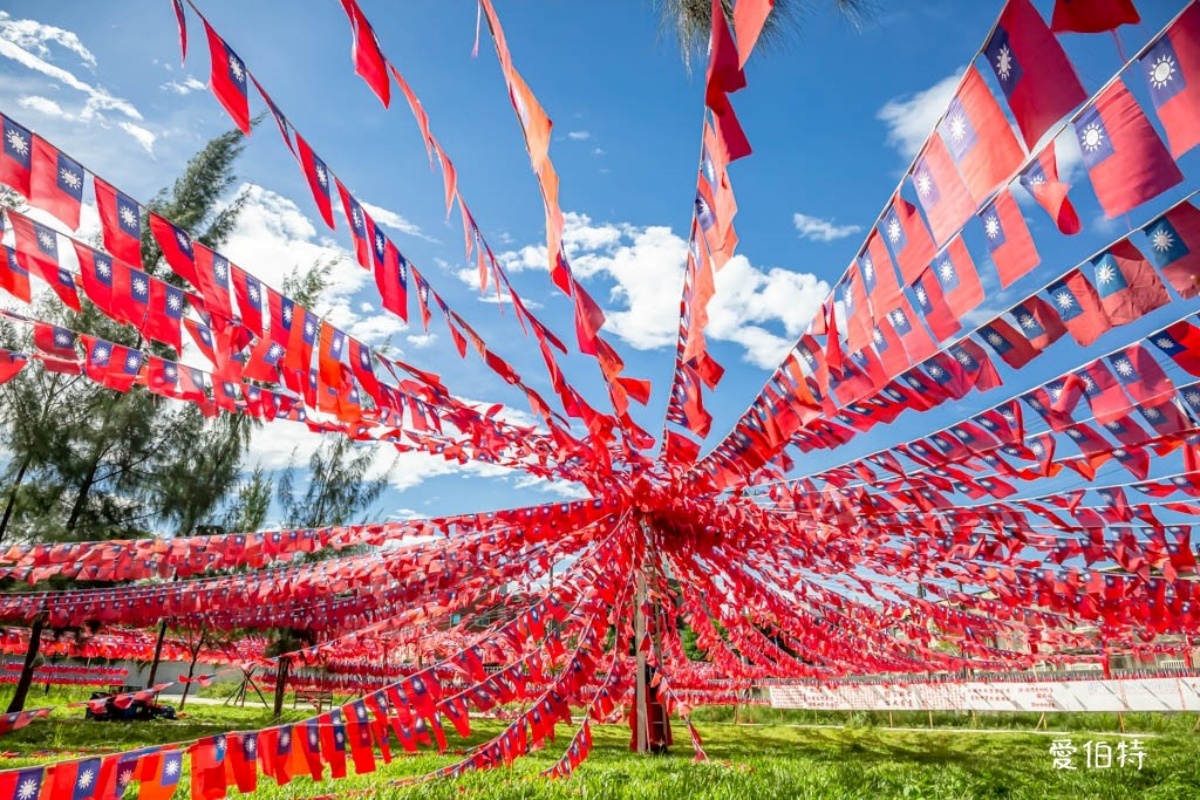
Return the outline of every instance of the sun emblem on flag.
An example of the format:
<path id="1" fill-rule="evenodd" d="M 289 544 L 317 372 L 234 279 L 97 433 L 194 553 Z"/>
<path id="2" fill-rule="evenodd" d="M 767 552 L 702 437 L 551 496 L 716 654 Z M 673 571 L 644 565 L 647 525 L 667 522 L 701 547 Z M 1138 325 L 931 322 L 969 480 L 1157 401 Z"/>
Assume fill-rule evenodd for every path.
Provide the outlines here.
<path id="1" fill-rule="evenodd" d="M 963 350 L 958 350 L 955 354 L 956 359 L 961 365 L 967 366 L 974 362 L 969 353 Z"/>
<path id="2" fill-rule="evenodd" d="M 1127 359 L 1122 358 L 1114 363 L 1114 366 L 1118 373 L 1126 377 L 1133 375 L 1134 371 L 1133 367 L 1130 361 Z"/>
<path id="3" fill-rule="evenodd" d="M 926 291 L 922 286 L 918 286 L 915 293 L 918 300 L 919 304 L 923 306 L 927 305 L 928 301 L 928 296 Z"/>
<path id="4" fill-rule="evenodd" d="M 893 324 L 898 327 L 906 327 L 907 323 L 907 319 L 900 309 L 895 309 L 890 315 Z"/>
<path id="5" fill-rule="evenodd" d="M 915 183 L 919 195 L 923 198 L 928 196 L 932 188 L 932 179 L 927 171 L 922 170 L 917 176 Z"/>
<path id="6" fill-rule="evenodd" d="M 900 240 L 902 233 L 902 229 L 897 217 L 893 216 L 887 226 L 887 234 L 890 241 L 896 243 Z"/>
<path id="7" fill-rule="evenodd" d="M 875 328 L 873 334 L 873 338 L 876 343 L 882 343 L 884 339 L 882 332 L 877 328 Z"/>
<path id="8" fill-rule="evenodd" d="M 137 218 L 132 208 L 126 205 L 122 205 L 120 208 L 118 213 L 121 221 L 126 227 L 134 227 L 137 223 Z"/>
<path id="9" fill-rule="evenodd" d="M 1031 329 L 1035 327 L 1037 323 L 1032 314 L 1023 314 L 1018 317 L 1018 322 L 1021 327 L 1027 329 Z"/>
<path id="10" fill-rule="evenodd" d="M 1053 400 L 1058 400 L 1062 393 L 1063 389 L 1062 385 L 1055 384 L 1049 387 L 1048 390 Z"/>
<path id="11" fill-rule="evenodd" d="M 164 774 L 170 776 L 174 776 L 179 770 L 179 762 L 173 759 L 167 761 L 163 768 Z M 281 740 L 283 739 L 283 735 L 281 733 Z"/>
<path id="12" fill-rule="evenodd" d="M 1154 342 L 1160 349 L 1167 350 L 1174 349 L 1175 343 L 1172 339 L 1165 337 L 1160 337 Z"/>
<path id="13" fill-rule="evenodd" d="M 292 306 L 288 305 L 283 307 L 282 314 L 284 321 L 290 324 L 293 314 Z"/>
<path id="14" fill-rule="evenodd" d="M 377 250 L 382 251 L 384 250 L 385 240 L 382 234 L 377 233 L 375 239 L 375 243 Z"/>
<path id="15" fill-rule="evenodd" d="M 27 140 L 17 130 L 10 130 L 7 135 L 9 147 L 12 151 L 21 156 L 27 155 L 29 149 Z"/>
<path id="16" fill-rule="evenodd" d="M 1029 186 L 1038 186 L 1046 184 L 1046 179 L 1045 175 L 1039 172 L 1029 176 L 1027 180 Z"/>
<path id="17" fill-rule="evenodd" d="M 1003 409 L 1000 413 L 1003 418 L 1010 422 L 1015 422 L 1015 416 L 1014 412 L 1009 409 Z"/>
<path id="18" fill-rule="evenodd" d="M 142 295 L 146 294 L 148 286 L 144 278 L 136 278 L 132 283 L 133 294 Z"/>
<path id="19" fill-rule="evenodd" d="M 128 768 L 119 771 L 117 779 L 118 784 L 123 786 L 127 785 L 132 781 L 133 775 L 133 770 Z"/>
<path id="20" fill-rule="evenodd" d="M 997 54 L 995 67 L 998 77 L 1003 81 L 1007 81 L 1013 73 L 1013 60 L 1011 51 L 1007 45 L 1003 45 Z"/>
<path id="21" fill-rule="evenodd" d="M 42 231 L 38 233 L 38 240 L 41 247 L 46 250 L 53 249 L 56 243 L 54 235 L 48 231 Z"/>
<path id="22" fill-rule="evenodd" d="M 929 369 L 929 374 L 935 378 L 941 377 L 944 373 L 943 369 L 939 365 L 933 364 Z"/>
<path id="23" fill-rule="evenodd" d="M 168 296 L 167 304 L 170 309 L 177 311 L 182 308 L 182 299 L 178 294 L 172 293 Z"/>
<path id="24" fill-rule="evenodd" d="M 1001 233 L 1001 226 L 999 221 L 997 215 L 993 213 L 987 217 L 984 224 L 986 233 L 989 239 L 995 239 Z"/>
<path id="25" fill-rule="evenodd" d="M 315 175 L 318 182 L 322 187 L 327 186 L 328 180 L 326 170 L 323 165 L 317 164 L 314 168 Z"/>
<path id="26" fill-rule="evenodd" d="M 1107 263 L 1100 266 L 1096 269 L 1096 278 L 1099 283 L 1106 284 L 1113 282 L 1115 280 L 1116 274 L 1114 267 Z"/>
<path id="27" fill-rule="evenodd" d="M 944 260 L 939 267 L 939 273 L 943 280 L 944 281 L 950 281 L 955 277 L 955 273 L 953 265 L 949 260 Z"/>
<path id="28" fill-rule="evenodd" d="M 1174 238 L 1169 230 L 1164 226 L 1156 229 L 1151 236 L 1151 243 L 1155 250 L 1165 252 L 1171 249 L 1175 242 Z"/>
<path id="29" fill-rule="evenodd" d="M 997 333 L 993 332 L 987 335 L 987 340 L 991 345 L 996 346 L 1001 346 L 1005 342 L 1004 338 Z"/>
<path id="30" fill-rule="evenodd" d="M 1153 62 L 1149 71 L 1148 77 L 1151 84 L 1154 89 L 1162 89 L 1173 80 L 1176 72 L 1176 64 L 1173 58 L 1168 54 L 1163 54 Z"/>
<path id="31" fill-rule="evenodd" d="M 175 232 L 175 236 L 177 243 L 182 250 L 187 251 L 189 250 L 191 245 L 188 237 L 182 230 L 176 229 Z"/>
<path id="32" fill-rule="evenodd" d="M 244 67 L 240 59 L 231 53 L 228 58 L 229 64 L 229 69 L 231 74 L 238 83 L 243 83 L 245 79 Z"/>
<path id="33" fill-rule="evenodd" d="M 171 364 L 166 364 L 164 367 L 164 374 L 168 379 L 173 380 L 177 377 L 177 370 L 175 366 Z"/>
<path id="34" fill-rule="evenodd" d="M 964 116 L 960 111 L 952 116 L 949 120 L 948 128 L 952 139 L 956 142 L 961 142 L 965 136 L 967 131 L 967 124 Z"/>
<path id="35" fill-rule="evenodd" d="M 811 364 L 815 364 L 815 356 L 809 349 L 805 349 L 801 351 L 801 355 L 807 363 Z"/>
<path id="36" fill-rule="evenodd" d="M 1082 379 L 1088 391 L 1093 391 L 1097 388 L 1095 382 L 1092 377 L 1088 374 L 1083 374 Z"/>
<path id="37" fill-rule="evenodd" d="M 131 369 L 139 367 L 140 362 L 140 355 L 136 353 L 130 353 L 126 360 L 126 366 Z"/>
<path id="38" fill-rule="evenodd" d="M 1083 433 L 1076 428 L 1071 428 L 1067 430 L 1067 435 L 1073 439 L 1077 440 L 1083 437 Z"/>
<path id="39" fill-rule="evenodd" d="M 867 279 L 871 279 L 874 274 L 873 260 L 868 256 L 863 258 L 862 263 L 863 274 Z"/>
<path id="40" fill-rule="evenodd" d="M 250 299 L 257 302 L 260 298 L 260 294 L 257 286 L 253 283 L 248 283 L 247 288 L 247 294 Z"/>
<path id="41" fill-rule="evenodd" d="M 111 269 L 110 264 L 104 260 L 97 259 L 96 264 L 96 271 L 102 276 L 109 276 Z"/>
<path id="42" fill-rule="evenodd" d="M 277 358 L 282 354 L 283 350 L 281 346 L 277 343 L 273 343 L 268 351 L 268 356 Z"/>
<path id="43" fill-rule="evenodd" d="M 1159 418 L 1161 416 L 1161 412 L 1156 408 L 1151 407 L 1143 409 L 1143 413 L 1147 419 L 1152 420 Z"/>
<path id="44" fill-rule="evenodd" d="M 1185 394 L 1185 400 L 1191 405 L 1196 406 L 1200 406 L 1200 392 L 1192 391 Z"/>
<path id="45" fill-rule="evenodd" d="M 17 791 L 17 797 L 21 800 L 31 800 L 37 795 L 39 786 L 38 782 L 32 778 L 26 778 L 20 785 Z"/>
<path id="46" fill-rule="evenodd" d="M 1104 128 L 1097 122 L 1092 122 L 1085 127 L 1080 138 L 1080 143 L 1085 150 L 1089 152 L 1096 152 L 1104 143 Z"/>
<path id="47" fill-rule="evenodd" d="M 82 179 L 80 175 L 74 171 L 63 167 L 60 171 L 60 181 L 66 186 L 72 189 L 79 189 L 82 185 Z"/>
<path id="48" fill-rule="evenodd" d="M 96 346 L 93 351 L 93 360 L 100 363 L 106 362 L 108 358 L 109 354 L 108 348 L 102 345 Z"/>
<path id="49" fill-rule="evenodd" d="M 1035 441 L 1030 444 L 1029 449 L 1036 455 L 1040 456 L 1044 451 L 1044 447 L 1040 441 Z"/>
<path id="50" fill-rule="evenodd" d="M 94 774 L 91 769 L 86 769 L 80 773 L 78 778 L 77 785 L 82 788 L 87 788 L 93 783 Z"/>
<path id="51" fill-rule="evenodd" d="M 1057 306 L 1064 310 L 1069 309 L 1074 305 L 1075 301 L 1073 295 L 1066 289 L 1055 294 L 1054 298 Z"/>

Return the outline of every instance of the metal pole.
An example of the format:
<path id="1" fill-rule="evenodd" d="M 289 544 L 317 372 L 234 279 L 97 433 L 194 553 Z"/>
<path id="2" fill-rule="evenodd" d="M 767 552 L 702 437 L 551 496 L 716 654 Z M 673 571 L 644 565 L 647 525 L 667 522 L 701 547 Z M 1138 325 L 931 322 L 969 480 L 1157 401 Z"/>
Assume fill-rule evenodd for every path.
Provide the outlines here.
<path id="1" fill-rule="evenodd" d="M 643 569 L 638 570 L 636 582 L 635 621 L 636 685 L 635 699 L 637 719 L 637 752 L 643 754 L 648 752 L 648 714 L 645 653 L 641 645 L 646 635 L 646 622 L 644 608 L 647 592 L 646 578 Z"/>

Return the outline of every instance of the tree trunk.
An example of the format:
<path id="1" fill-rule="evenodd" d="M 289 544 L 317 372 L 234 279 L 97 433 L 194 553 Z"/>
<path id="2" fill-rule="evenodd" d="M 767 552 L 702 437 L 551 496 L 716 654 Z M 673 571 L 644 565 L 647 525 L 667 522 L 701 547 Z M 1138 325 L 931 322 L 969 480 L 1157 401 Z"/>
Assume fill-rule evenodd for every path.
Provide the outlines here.
<path id="1" fill-rule="evenodd" d="M 85 480 L 78 490 L 72 510 L 64 528 L 69 532 L 73 532 L 77 525 L 96 476 L 101 459 L 100 447 L 98 447 L 95 453 Z"/>
<path id="2" fill-rule="evenodd" d="M 22 669 L 13 698 L 6 713 L 13 713 L 22 711 L 33 679 L 35 664 L 40 648 L 40 641 L 46 620 L 46 614 L 43 610 L 36 616 L 31 627 L 29 644 Z"/>
<path id="3" fill-rule="evenodd" d="M 286 657 L 280 657 L 277 672 L 277 677 L 275 690 L 273 714 L 276 719 L 282 716 L 284 699 L 287 681 L 290 670 L 290 658 Z"/>
<path id="4" fill-rule="evenodd" d="M 160 622 L 160 627 L 155 647 L 153 659 L 148 678 L 147 683 L 145 688 L 149 688 L 155 684 L 155 680 L 160 662 L 161 651 L 163 646 L 167 625 L 167 621 L 164 617 Z"/>
<path id="5" fill-rule="evenodd" d="M 3 539 L 10 521 L 16 502 L 18 492 L 33 456 L 27 454 L 18 471 L 6 502 L 2 519 L 0 519 L 0 541 L 4 540 Z"/>
<path id="6" fill-rule="evenodd" d="M 206 632 L 202 629 L 200 634 L 200 638 L 196 645 L 191 649 L 191 659 L 188 671 L 187 680 L 179 707 L 180 711 L 184 708 L 190 689 L 191 683 L 194 673 L 194 669 L 198 659 L 199 655 L 203 649 L 206 641 Z"/>

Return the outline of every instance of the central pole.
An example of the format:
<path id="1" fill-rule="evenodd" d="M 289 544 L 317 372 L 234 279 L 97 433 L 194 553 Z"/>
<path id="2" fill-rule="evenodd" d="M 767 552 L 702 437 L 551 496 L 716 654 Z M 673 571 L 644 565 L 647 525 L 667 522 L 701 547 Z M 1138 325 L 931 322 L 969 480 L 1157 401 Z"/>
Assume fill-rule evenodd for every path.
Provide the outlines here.
<path id="1" fill-rule="evenodd" d="M 642 646 L 646 633 L 645 605 L 647 594 L 647 583 L 643 565 L 639 565 L 636 580 L 635 618 L 634 622 L 635 630 L 636 676 L 636 693 L 635 697 L 637 724 L 637 753 L 644 754 L 648 752 L 648 734 L 649 714 L 646 675 L 646 655 Z"/>

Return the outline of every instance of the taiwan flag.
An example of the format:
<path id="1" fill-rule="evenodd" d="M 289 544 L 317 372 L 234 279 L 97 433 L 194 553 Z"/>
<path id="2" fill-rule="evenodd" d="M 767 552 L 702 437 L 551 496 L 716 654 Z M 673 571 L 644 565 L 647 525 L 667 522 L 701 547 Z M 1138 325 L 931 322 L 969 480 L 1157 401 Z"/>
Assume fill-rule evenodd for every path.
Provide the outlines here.
<path id="1" fill-rule="evenodd" d="M 960 230 L 971 214 L 973 204 L 966 185 L 958 173 L 945 144 L 939 136 L 931 136 L 915 163 L 910 176 L 920 204 L 930 224 L 936 243 L 941 244 Z"/>
<path id="2" fill-rule="evenodd" d="M 928 267 L 913 287 L 913 293 L 921 313 L 937 341 L 945 340 L 962 329 L 956 314 L 951 311 L 943 295 L 939 278 L 934 275 L 935 266 Z"/>
<path id="3" fill-rule="evenodd" d="M 21 264 L 16 253 L 11 247 L 3 246 L 0 250 L 0 288 L 6 291 L 13 296 L 28 304 L 31 300 L 31 288 L 28 270 Z"/>
<path id="4" fill-rule="evenodd" d="M 1150 249 L 1151 260 L 1174 289 L 1185 299 L 1191 299 L 1200 294 L 1200 210 L 1189 202 L 1182 202 L 1144 228 Z"/>
<path id="5" fill-rule="evenodd" d="M 81 165 L 35 134 L 33 140 L 30 199 L 31 204 L 52 214 L 72 230 L 78 229 L 85 173 Z"/>
<path id="6" fill-rule="evenodd" d="M 899 300 L 899 304 L 886 314 L 889 319 L 895 331 L 900 337 L 912 363 L 920 363 L 937 350 L 937 346 L 925 329 L 915 320 L 913 311 L 907 299 L 902 296 Z"/>
<path id="7" fill-rule="evenodd" d="M 917 279 L 933 257 L 936 250 L 933 240 L 915 206 L 896 194 L 879 222 L 878 231 L 888 242 L 896 259 L 905 284 L 910 284 Z"/>
<path id="8" fill-rule="evenodd" d="M 1158 116 L 1165 128 L 1172 155 L 1178 158 L 1200 143 L 1200 8 L 1192 2 L 1171 26 L 1139 59 L 1150 89 L 1151 100 Z"/>
<path id="9" fill-rule="evenodd" d="M 28 364 L 28 356 L 7 350 L 0 349 L 0 385 L 2 385 L 17 375 Z"/>
<path id="10" fill-rule="evenodd" d="M 1024 160 L 1024 152 L 1012 132 L 1009 122 L 976 68 L 972 66 L 967 69 L 958 92 L 951 100 L 937 130 L 959 170 L 976 205 L 984 201 L 994 189 L 1006 182 Z"/>
<path id="11" fill-rule="evenodd" d="M 372 265 L 372 250 L 374 238 L 374 224 L 359 202 L 344 186 L 340 180 L 335 179 L 336 184 L 343 203 L 343 207 L 354 243 L 354 250 L 357 262 L 365 269 L 370 269 Z"/>
<path id="12" fill-rule="evenodd" d="M 1075 373 L 1082 383 L 1082 391 L 1097 422 L 1105 426 L 1118 420 L 1126 414 L 1132 404 L 1121 389 L 1120 385 L 1104 362 L 1098 359 Z"/>
<path id="13" fill-rule="evenodd" d="M 17 771 L 11 770 L 0 773 L 0 800 L 38 800 L 46 774 L 46 767 L 40 766 Z"/>
<path id="14" fill-rule="evenodd" d="M 1096 33 L 1114 30 L 1125 24 L 1136 25 L 1142 20 L 1132 0 L 1055 0 L 1051 23 L 1051 30 L 1057 33 L 1065 32 Z"/>
<path id="15" fill-rule="evenodd" d="M 251 132 L 250 117 L 248 103 L 248 75 L 244 63 L 210 26 L 207 21 L 203 20 L 209 44 L 211 61 L 210 87 L 217 99 L 244 134 L 249 136 Z"/>
<path id="16" fill-rule="evenodd" d="M 9 209 L 7 213 L 14 230 L 17 256 L 22 267 L 28 272 L 39 276 L 49 285 L 64 304 L 78 312 L 82 310 L 73 276 L 60 265 L 57 243 L 57 234 L 51 229 L 33 221 Z"/>
<path id="17" fill-rule="evenodd" d="M 112 299 L 114 275 L 114 263 L 111 257 L 78 242 L 73 242 L 80 268 L 80 276 L 85 295 L 100 309 L 111 316 L 112 312 Z"/>
<path id="18" fill-rule="evenodd" d="M 165 259 L 174 272 L 194 287 L 203 291 L 197 275 L 192 240 L 186 232 L 158 214 L 149 212 L 149 227 Z"/>
<path id="19" fill-rule="evenodd" d="M 872 308 L 880 310 L 890 308 L 901 294 L 901 290 L 891 258 L 880 234 L 873 230 L 869 235 L 866 249 L 858 256 L 859 273 Z M 868 314 L 869 310 L 864 303 L 861 308 L 854 309 L 857 314 Z"/>
<path id="20" fill-rule="evenodd" d="M 1080 232 L 1081 226 L 1077 213 L 1068 196 L 1070 186 L 1059 179 L 1055 147 L 1055 143 L 1052 139 L 1026 167 L 1019 175 L 1020 183 L 1048 213 L 1061 233 L 1071 236 Z"/>
<path id="21" fill-rule="evenodd" d="M 933 261 L 930 268 L 934 273 L 947 306 L 956 317 L 961 318 L 977 307 L 984 297 L 983 290 L 975 266 L 967 249 L 960 236 L 956 236 L 945 249 Z"/>
<path id="22" fill-rule="evenodd" d="M 1034 348 L 1039 351 L 1060 339 L 1067 331 L 1058 313 L 1042 298 L 1035 295 L 1009 309 L 1022 333 Z"/>
<path id="23" fill-rule="evenodd" d="M 1083 159 L 1098 199 L 1106 215 L 1111 218 L 1119 216 L 1154 198 L 1183 181 L 1183 175 L 1139 105 L 1122 82 L 1117 80 L 1099 94 L 1094 102 L 1085 107 L 1072 124 Z"/>
<path id="24" fill-rule="evenodd" d="M 100 178 L 95 177 L 94 182 L 97 204 L 102 227 L 102 237 L 104 248 L 115 257 L 136 266 L 142 266 L 141 243 L 141 208 L 135 201 L 115 189 Z"/>
<path id="25" fill-rule="evenodd" d="M 31 194 L 31 178 L 33 143 L 33 135 L 26 129 L 5 116 L 0 114 L 0 134 L 3 138 L 0 148 L 0 181 L 26 197 Z"/>
<path id="26" fill-rule="evenodd" d="M 231 265 L 231 271 L 234 289 L 242 322 L 256 336 L 262 336 L 265 331 L 265 322 L 263 313 L 264 287 L 261 281 L 235 265 Z"/>
<path id="27" fill-rule="evenodd" d="M 1168 396 L 1174 396 L 1174 386 L 1151 352 L 1140 344 L 1135 344 L 1107 357 L 1118 380 L 1133 399 L 1142 404 L 1152 404 Z"/>
<path id="28" fill-rule="evenodd" d="M 1032 148 L 1049 128 L 1087 99 L 1088 95 L 1083 88 L 1065 52 L 1029 0 L 1009 0 L 992 34 L 984 48 L 984 55 L 995 74 L 1019 126 L 1027 147 Z"/>
<path id="29" fill-rule="evenodd" d="M 391 241 L 385 237 L 385 250 L 382 265 L 376 263 L 375 276 L 383 307 L 400 317 L 403 321 L 408 322 L 407 290 L 408 272 L 408 262 Z"/>
<path id="30" fill-rule="evenodd" d="M 1113 326 L 1125 325 L 1168 303 L 1169 297 L 1164 285 L 1143 255 L 1129 240 L 1125 239 L 1115 243 L 1105 252 L 1092 261 L 1095 283 L 1103 308 Z"/>
<path id="31" fill-rule="evenodd" d="M 139 765 L 142 773 L 139 789 L 139 800 L 166 800 L 174 794 L 178 786 L 183 769 L 182 753 L 177 750 L 145 757 Z"/>
<path id="32" fill-rule="evenodd" d="M 1049 285 L 1047 289 L 1051 302 L 1058 311 L 1069 332 L 1078 344 L 1087 347 L 1112 327 L 1102 306 L 1100 298 L 1095 289 L 1079 269 L 1074 269 L 1063 278 Z"/>
<path id="33" fill-rule="evenodd" d="M 336 228 L 332 207 L 332 192 L 329 171 L 324 162 L 315 154 L 297 130 L 295 135 L 300 161 L 315 202 L 322 217 L 331 230 Z"/>
<path id="34" fill-rule="evenodd" d="M 184 307 L 184 293 L 180 288 L 150 277 L 150 310 L 141 329 L 146 336 L 160 342 L 170 345 L 178 353 L 182 351 L 181 323 Z"/>
<path id="35" fill-rule="evenodd" d="M 1010 191 L 1006 187 L 998 193 L 993 201 L 980 212 L 979 217 L 983 224 L 987 245 L 998 272 L 1002 288 L 1006 288 L 1036 267 L 1040 259 L 1024 218 Z"/>
<path id="36" fill-rule="evenodd" d="M 1182 369 L 1195 376 L 1200 376 L 1200 329 L 1187 320 L 1181 320 L 1147 338 Z"/>
<path id="37" fill-rule="evenodd" d="M 352 56 L 355 64 L 355 71 L 368 85 L 386 108 L 390 102 L 390 81 L 384 57 L 373 29 L 355 0 L 341 0 L 342 5 L 350 20 L 353 28 Z"/>

